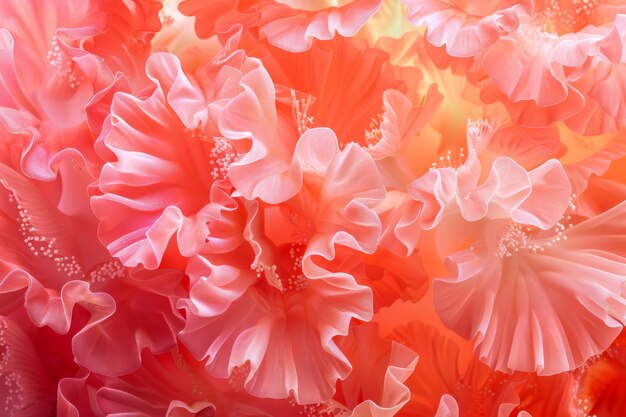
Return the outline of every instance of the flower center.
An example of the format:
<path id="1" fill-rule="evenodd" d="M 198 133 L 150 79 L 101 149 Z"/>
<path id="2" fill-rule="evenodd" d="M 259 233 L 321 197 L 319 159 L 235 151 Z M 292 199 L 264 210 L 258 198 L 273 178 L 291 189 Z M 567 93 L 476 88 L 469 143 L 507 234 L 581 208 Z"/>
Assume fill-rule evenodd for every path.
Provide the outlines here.
<path id="1" fill-rule="evenodd" d="M 373 117 L 369 125 L 369 129 L 366 129 L 364 133 L 365 143 L 367 147 L 371 147 L 376 145 L 382 138 L 381 124 L 383 119 L 383 115 L 385 111 L 384 105 L 380 113 Z"/>
<path id="2" fill-rule="evenodd" d="M 63 50 L 60 45 L 57 36 L 52 36 L 51 46 L 47 54 L 47 58 L 49 62 L 49 65 L 55 69 L 56 75 L 60 80 L 64 80 L 69 87 L 73 89 L 79 86 L 80 82 L 79 78 L 74 71 L 74 61 Z"/>
<path id="3" fill-rule="evenodd" d="M 308 281 L 302 271 L 302 260 L 306 245 L 301 243 L 293 242 L 292 243 L 280 246 L 277 251 L 276 258 L 276 263 L 271 265 L 260 263 L 256 269 L 258 278 L 264 275 L 269 284 L 283 293 L 299 291 L 308 287 Z"/>
<path id="4" fill-rule="evenodd" d="M 501 231 L 495 233 L 496 239 L 493 248 L 493 253 L 496 257 L 501 258 L 510 257 L 516 253 L 523 251 L 530 252 L 534 254 L 542 252 L 561 241 L 567 240 L 566 231 L 574 225 L 570 221 L 572 216 L 566 215 L 557 222 L 552 230 L 552 234 L 550 238 L 533 240 L 533 235 L 538 229 L 530 226 L 518 224 L 513 222 L 508 222 L 494 226 Z M 573 207 L 573 203 L 569 206 Z"/>
<path id="5" fill-rule="evenodd" d="M 111 261 L 102 263 L 98 265 L 89 272 L 86 276 L 86 281 L 93 283 L 104 283 L 113 280 L 119 279 L 124 277 L 126 273 L 126 269 L 120 262 L 116 260 Z"/>
<path id="6" fill-rule="evenodd" d="M 308 130 L 313 126 L 314 120 L 313 116 L 309 115 L 311 105 L 313 101 L 313 97 L 309 94 L 304 97 L 299 98 L 298 95 L 294 89 L 291 89 L 292 107 L 292 115 L 297 124 L 298 131 L 301 136 L 306 130 Z"/>
<path id="7" fill-rule="evenodd" d="M 203 132 L 202 125 L 194 129 L 185 129 L 188 138 L 194 141 L 202 142 L 208 145 L 208 155 L 210 172 L 210 176 L 213 181 L 228 179 L 228 169 L 230 165 L 238 159 L 237 151 L 227 139 L 220 137 L 210 137 Z"/>
<path id="8" fill-rule="evenodd" d="M 498 242 L 494 251 L 494 255 L 499 258 L 511 257 L 515 253 L 521 250 L 530 250 L 534 252 L 544 250 L 541 247 L 532 243 L 530 237 L 532 234 L 532 228 L 513 223 L 509 223 L 504 234 L 500 237 Z"/>
<path id="9" fill-rule="evenodd" d="M 578 32 L 586 26 L 595 23 L 596 10 L 600 4 L 600 0 L 548 0 L 539 14 L 544 31 L 561 35 L 573 32 Z"/>

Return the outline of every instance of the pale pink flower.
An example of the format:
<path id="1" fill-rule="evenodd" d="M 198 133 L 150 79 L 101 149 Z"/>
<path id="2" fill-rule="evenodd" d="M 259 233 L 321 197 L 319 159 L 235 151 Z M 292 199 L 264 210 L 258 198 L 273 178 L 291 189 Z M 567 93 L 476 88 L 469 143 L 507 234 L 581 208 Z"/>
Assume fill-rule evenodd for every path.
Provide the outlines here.
<path id="1" fill-rule="evenodd" d="M 507 98 L 504 102 L 509 107 L 514 119 L 527 125 L 545 125 L 553 121 L 563 120 L 575 130 L 592 135 L 614 131 L 624 126 L 623 99 L 622 88 L 612 87 L 624 85 L 623 35 L 624 31 L 624 17 L 616 12 L 603 14 L 598 12 L 604 5 L 597 1 L 568 6 L 566 1 L 554 7 L 560 10 L 536 11 L 540 23 L 527 23 L 523 29 L 500 40 L 484 54 L 482 60 L 485 72 Z M 572 28 L 564 32 L 559 32 L 564 20 Z"/>
<path id="2" fill-rule="evenodd" d="M 487 121 L 468 122 L 467 133 L 467 150 L 461 148 L 457 156 L 450 152 L 434 163 L 429 171 L 408 185 L 407 195 L 400 193 L 395 195 L 399 209 L 392 209 L 384 228 L 390 242 L 395 237 L 410 253 L 416 245 L 421 230 L 431 230 L 440 224 L 445 213 L 451 211 L 458 212 L 462 218 L 468 221 L 476 221 L 487 217 L 496 218 L 509 218 L 516 222 L 537 227 L 544 230 L 551 228 L 560 218 L 567 207 L 571 193 L 571 187 L 561 164 L 554 159 L 546 161 L 529 172 L 513 159 L 492 153 L 488 148 L 494 131 Z M 549 196 L 553 199 L 553 204 L 540 207 L 540 202 Z"/>
<path id="3" fill-rule="evenodd" d="M 448 264 L 455 274 L 454 278 L 436 279 L 434 285 L 435 306 L 445 324 L 475 342 L 478 357 L 494 368 L 508 372 L 519 370 L 548 375 L 573 369 L 590 357 L 605 350 L 621 330 L 624 319 L 626 300 L 623 295 L 624 277 L 624 255 L 619 243 L 622 238 L 620 226 L 625 205 L 620 204 L 607 212 L 574 225 L 568 216 L 557 223 L 552 231 L 545 232 L 507 220 L 491 220 L 485 224 L 467 225 L 467 234 L 463 239 L 472 245 L 451 254 L 448 259 Z M 511 302 L 516 306 L 512 313 Z"/>

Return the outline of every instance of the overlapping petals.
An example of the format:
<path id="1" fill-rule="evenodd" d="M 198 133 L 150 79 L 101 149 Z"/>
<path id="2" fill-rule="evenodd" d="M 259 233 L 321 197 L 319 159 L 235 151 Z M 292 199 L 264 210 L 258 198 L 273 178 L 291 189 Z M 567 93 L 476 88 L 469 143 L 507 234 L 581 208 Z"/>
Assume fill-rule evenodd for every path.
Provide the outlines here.
<path id="1" fill-rule="evenodd" d="M 309 1 L 295 0 L 291 1 L 265 0 L 249 2 L 236 0 L 221 0 L 216 4 L 203 0 L 185 0 L 179 5 L 184 14 L 196 16 L 196 27 L 200 37 L 208 37 L 222 31 L 227 31 L 230 24 L 241 23 L 248 28 L 256 28 L 274 45 L 291 52 L 301 52 L 309 49 L 314 39 L 331 40 L 336 34 L 346 37 L 353 36 L 376 11 L 382 2 L 381 0 L 357 0 L 339 1 L 319 0 Z"/>
<path id="2" fill-rule="evenodd" d="M 626 414 L 624 373 L 626 361 L 626 6 L 619 0 L 0 0 L 0 415 L 10 417 L 404 417 L 614 417 Z"/>
<path id="3" fill-rule="evenodd" d="M 608 347 L 621 331 L 624 320 L 623 276 L 624 258 L 618 243 L 621 238 L 620 220 L 623 216 L 624 205 L 622 204 L 594 218 L 575 225 L 559 223 L 551 235 L 530 237 L 527 230 L 514 224 L 498 225 L 494 236 L 486 236 L 485 241 L 476 243 L 469 249 L 454 254 L 448 259 L 455 272 L 456 278 L 435 281 L 434 287 L 436 306 L 445 322 L 467 337 L 475 340 L 478 355 L 495 368 L 509 372 L 513 370 L 535 371 L 548 375 L 573 369 Z M 514 294 L 519 303 L 512 313 L 508 302 Z M 482 300 L 472 300 L 474 294 Z M 450 282 L 456 283 L 452 292 Z"/>
<path id="4" fill-rule="evenodd" d="M 168 248 L 184 257 L 192 257 L 208 244 L 217 252 L 228 252 L 243 239 L 243 225 L 238 224 L 240 203 L 232 196 L 232 185 L 228 178 L 229 165 L 238 158 L 237 150 L 215 130 L 223 100 L 227 101 L 235 93 L 230 71 L 239 71 L 242 76 L 249 71 L 254 71 L 257 66 L 239 55 L 232 57 L 233 62 L 215 64 L 198 71 L 206 71 L 212 78 L 202 80 L 205 85 L 201 86 L 191 80 L 184 74 L 176 57 L 168 54 L 155 54 L 147 63 L 147 73 L 156 85 L 153 93 L 144 100 L 122 94 L 116 96 L 112 104 L 110 123 L 102 142 L 112 161 L 103 167 L 99 182 L 99 193 L 91 199 L 94 212 L 100 219 L 99 235 L 114 256 L 119 257 L 124 264 L 130 266 L 141 264 L 150 269 L 158 268 Z M 135 219 L 130 225 L 125 221 L 130 215 Z M 172 142 L 171 137 L 181 138 Z"/>
<path id="5" fill-rule="evenodd" d="M 425 25 L 428 31 L 427 38 L 430 43 L 438 47 L 445 46 L 448 53 L 455 57 L 471 57 L 483 52 L 503 35 L 515 31 L 520 23 L 520 17 L 526 17 L 531 14 L 534 6 L 532 0 L 518 1 L 487 1 L 478 3 L 469 1 L 433 0 L 424 1 L 404 0 L 409 9 L 409 20 L 416 25 Z"/>
<path id="6" fill-rule="evenodd" d="M 21 2 L 13 1 L 2 2 L 1 11 L 4 18 L 0 27 L 0 52 L 3 62 L 0 74 L 3 91 L 0 97 L 0 119 L 12 134 L 22 136 L 23 169 L 31 176 L 47 180 L 54 178 L 59 163 L 67 154 L 79 159 L 94 173 L 101 163 L 95 155 L 93 145 L 101 119 L 100 114 L 107 111 L 109 98 L 114 91 L 129 89 L 128 80 L 139 90 L 143 79 L 137 75 L 136 68 L 141 68 L 150 51 L 149 42 L 151 37 L 160 27 L 158 12 L 161 6 L 157 1 L 135 1 L 91 2 L 52 1 L 43 7 L 36 1 Z M 37 19 L 42 29 L 36 32 L 30 30 L 31 19 Z M 16 111 L 22 112 L 20 126 L 11 122 Z M 84 120 L 85 111 L 91 115 L 91 120 Z"/>
<path id="7" fill-rule="evenodd" d="M 277 206 L 263 205 L 257 217 L 253 219 L 251 240 L 256 252 L 255 261 L 248 266 L 256 271 L 256 279 L 252 281 L 245 278 L 246 271 L 236 272 L 235 280 L 246 280 L 249 289 L 222 312 L 218 306 L 208 309 L 202 300 L 191 298 L 183 304 L 187 311 L 187 325 L 181 334 L 182 340 L 198 359 L 208 358 L 207 369 L 217 377 L 228 377 L 236 367 L 250 366 L 245 386 L 251 394 L 263 397 L 286 398 L 291 391 L 298 402 L 305 404 L 325 402 L 333 395 L 335 380 L 345 378 L 350 370 L 350 364 L 331 339 L 338 335 L 346 335 L 351 318 L 367 320 L 372 316 L 371 292 L 368 288 L 357 284 L 353 276 L 331 266 L 339 262 L 335 247 L 340 246 L 368 254 L 375 250 L 380 230 L 379 220 L 370 207 L 385 195 L 380 176 L 361 174 L 376 165 L 363 149 L 350 145 L 340 152 L 335 135 L 329 129 L 311 129 L 302 136 L 296 150 L 305 189 L 295 200 Z M 310 356 L 316 357 L 317 369 L 311 368 Z M 218 283 L 217 268 L 210 281 Z M 348 170 L 352 172 L 352 176 L 338 178 Z M 277 376 L 283 383 L 269 383 Z M 329 313 L 323 316 L 317 314 L 322 308 Z M 281 230 L 267 229 L 280 224 Z M 251 343 L 260 350 L 250 350 Z"/>

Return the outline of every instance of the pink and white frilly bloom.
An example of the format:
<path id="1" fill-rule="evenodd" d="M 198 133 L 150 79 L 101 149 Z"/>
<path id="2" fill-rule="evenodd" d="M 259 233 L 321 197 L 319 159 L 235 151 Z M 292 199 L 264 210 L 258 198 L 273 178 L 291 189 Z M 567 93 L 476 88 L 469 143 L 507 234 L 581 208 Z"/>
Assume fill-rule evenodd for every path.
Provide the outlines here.
<path id="1" fill-rule="evenodd" d="M 590 135 L 612 132 L 624 126 L 623 99 L 620 92 L 624 82 L 625 67 L 622 59 L 623 29 L 625 22 L 623 15 L 618 15 L 612 25 L 590 26 L 577 33 L 560 36 L 530 24 L 517 32 L 502 38 L 481 57 L 486 78 L 483 82 L 483 97 L 486 101 L 499 100 L 505 104 L 514 120 L 528 126 L 544 126 L 563 119 L 574 130 Z"/>
<path id="2" fill-rule="evenodd" d="M 346 37 L 354 36 L 380 6 L 383 0 L 220 0 L 216 2 L 208 0 L 185 0 L 179 5 L 182 13 L 196 17 L 196 30 L 201 39 L 229 31 L 234 24 L 242 24 L 245 28 L 257 31 L 262 38 L 266 38 L 272 44 L 289 52 L 303 52 L 310 48 L 314 39 L 323 40 L 333 39 L 337 34 Z"/>
<path id="3" fill-rule="evenodd" d="M 534 374 L 517 373 L 511 376 L 491 369 L 476 359 L 462 360 L 464 346 L 441 334 L 437 328 L 417 321 L 413 321 L 397 327 L 388 337 L 404 345 L 417 353 L 419 357 L 419 361 L 414 371 L 405 382 L 411 393 L 411 398 L 400 414 L 409 417 L 472 417 L 476 416 L 503 417 L 520 417 L 539 416 L 572 417 L 576 415 L 575 390 L 576 386 L 574 377 L 568 373 L 547 377 L 539 377 Z"/>
<path id="4" fill-rule="evenodd" d="M 524 21 L 517 31 L 502 37 L 480 56 L 481 64 L 487 79 L 482 81 L 484 92 L 483 97 L 486 101 L 500 100 L 507 106 L 514 120 L 528 126 L 544 126 L 554 121 L 563 120 L 573 129 L 591 135 L 611 132 L 623 127 L 626 116 L 623 110 L 623 88 L 613 86 L 623 86 L 625 70 L 623 55 L 624 29 L 626 8 L 618 2 L 597 0 L 584 2 L 564 0 L 537 3 L 533 17 Z"/>
<path id="5" fill-rule="evenodd" d="M 179 61 L 173 54 L 156 53 L 148 60 L 146 71 L 153 84 L 152 92 L 144 99 L 127 94 L 116 94 L 111 107 L 111 115 L 100 144 L 107 163 L 103 168 L 98 183 L 99 193 L 92 198 L 92 208 L 100 221 L 99 236 L 111 253 L 127 266 L 142 265 L 149 269 L 156 269 L 166 256 L 170 265 L 185 269 L 186 259 L 203 250 L 214 253 L 230 252 L 242 243 L 247 214 L 242 200 L 234 195 L 230 172 L 234 163 L 240 161 L 241 147 L 224 138 L 217 128 L 224 108 L 247 115 L 238 127 L 261 134 L 271 127 L 260 124 L 247 109 L 232 103 L 248 100 L 259 104 L 261 109 L 273 109 L 274 101 L 265 94 L 271 83 L 259 60 L 247 58 L 241 51 L 230 54 L 227 50 L 189 76 L 183 72 Z"/>
<path id="6" fill-rule="evenodd" d="M 626 313 L 626 301 L 623 296 L 625 259 L 619 240 L 623 239 L 621 225 L 625 205 L 621 204 L 603 214 L 576 224 L 566 211 L 570 202 L 571 187 L 563 167 L 555 160 L 550 160 L 528 172 L 511 159 L 502 157 L 494 159 L 488 171 L 481 168 L 490 156 L 480 153 L 480 142 L 488 138 L 485 124 L 474 124 L 469 129 L 469 153 L 464 163 L 455 168 L 436 168 L 414 182 L 409 191 L 416 203 L 416 210 L 406 223 L 399 222 L 395 229 L 399 241 L 424 229 L 433 229 L 435 257 L 444 258 L 454 277 L 434 280 L 433 293 L 435 307 L 444 324 L 474 343 L 477 356 L 495 369 L 507 372 L 519 370 L 548 375 L 573 369 L 590 357 L 603 351 L 620 332 Z"/>
<path id="7" fill-rule="evenodd" d="M 175 300 L 183 294 L 182 273 L 174 270 L 143 271 L 126 269 L 116 260 L 112 258 L 98 240 L 96 232 L 97 224 L 89 208 L 86 184 L 92 180 L 89 174 L 65 161 L 60 165 L 56 184 L 27 179 L 4 164 L 0 164 L 0 182 L 3 186 L 0 207 L 3 234 L 2 243 L 4 256 L 1 262 L 0 288 L 1 314 L 7 314 L 23 306 L 32 323 L 37 326 L 45 326 L 64 335 L 77 320 L 81 323 L 72 339 L 72 346 L 76 362 L 106 375 L 116 375 L 132 371 L 140 365 L 140 353 L 144 348 L 156 353 L 163 353 L 176 345 L 176 333 L 183 328 L 183 319 L 174 306 Z M 87 319 L 74 319 L 78 305 L 87 312 Z"/>
<path id="8" fill-rule="evenodd" d="M 561 164 L 556 159 L 542 160 L 542 164 L 529 171 L 510 157 L 498 155 L 489 148 L 494 129 L 488 121 L 467 122 L 467 150 L 463 147 L 456 152 L 448 151 L 433 163 L 430 170 L 409 184 L 406 193 L 400 192 L 389 193 L 387 200 L 376 208 L 383 220 L 383 244 L 397 252 L 411 253 L 417 246 L 421 230 L 432 230 L 438 226 L 447 212 L 453 212 L 466 221 L 473 222 L 489 217 L 496 219 L 505 218 L 544 230 L 549 229 L 559 220 L 568 205 L 571 194 L 571 187 Z M 536 206 L 547 196 L 553 199 L 554 204 L 540 208 Z"/>
<path id="9" fill-rule="evenodd" d="M 328 127 L 334 130 L 342 147 L 354 141 L 368 151 L 376 160 L 389 159 L 401 153 L 405 144 L 416 135 L 438 103 L 437 90 L 432 90 L 424 97 L 417 97 L 409 91 L 403 75 L 412 82 L 420 79 L 419 70 L 405 71 L 391 66 L 384 51 L 369 47 L 361 40 L 337 38 L 330 42 L 315 42 L 308 52 L 292 54 L 253 39 L 249 33 L 242 32 L 238 45 L 248 54 L 261 59 L 273 82 L 272 88 L 267 90 L 266 95 L 276 100 L 276 105 L 265 109 L 253 101 L 235 100 L 225 109 L 220 125 L 221 132 L 230 139 L 252 139 L 250 151 L 230 167 L 229 175 L 236 188 L 248 199 L 258 198 L 269 203 L 277 203 L 289 199 L 298 191 L 300 173 L 293 155 L 300 136 L 312 127 Z M 255 131 L 246 131 L 240 127 L 251 113 L 260 125 Z M 255 174 L 261 169 L 267 174 L 254 180 Z M 307 72 L 300 68 L 311 68 Z"/>
<path id="10" fill-rule="evenodd" d="M 54 0 L 44 4 L 31 0 L 4 1 L 0 7 L 0 83 L 3 87 L 0 93 L 0 122 L 13 134 L 21 138 L 22 166 L 28 176 L 45 180 L 54 180 L 57 165 L 67 154 L 86 164 L 94 176 L 101 165 L 93 149 L 93 143 L 98 133 L 111 96 L 116 90 L 129 88 L 127 77 L 138 87 L 142 80 L 134 76 L 135 65 L 141 66 L 150 49 L 149 39 L 160 26 L 157 13 L 161 6 L 160 2 L 151 0 L 121 1 L 88 1 Z M 38 31 L 32 32 L 33 21 L 37 21 Z M 115 73 L 122 70 L 126 76 Z"/>
<path id="11" fill-rule="evenodd" d="M 21 417 L 54 415 L 56 402 L 58 382 L 67 377 L 74 377 L 78 370 L 72 354 L 71 341 L 76 329 L 71 329 L 68 334 L 60 335 L 46 327 L 38 328 L 30 322 L 22 308 L 9 315 L 0 317 L 0 411 L 4 416 Z"/>
<path id="12" fill-rule="evenodd" d="M 333 339 L 337 336 L 347 334 L 351 318 L 368 321 L 372 316 L 372 290 L 357 283 L 353 276 L 333 266 L 341 264 L 338 248 L 349 249 L 355 252 L 373 253 L 376 249 L 380 233 L 380 222 L 371 207 L 384 197 L 384 186 L 373 159 L 360 147 L 350 143 L 341 151 L 332 130 L 317 127 L 304 133 L 294 154 L 303 175 L 301 191 L 289 201 L 276 205 L 261 203 L 250 224 L 250 240 L 257 256 L 252 267 L 258 275 L 244 293 L 221 313 L 207 306 L 201 298 L 185 300 L 180 305 L 186 309 L 187 324 L 179 337 L 197 359 L 206 359 L 207 371 L 218 377 L 229 377 L 235 368 L 250 366 L 244 385 L 248 392 L 258 397 L 287 398 L 291 393 L 299 404 L 321 403 L 333 397 L 336 379 L 345 379 L 351 371 L 350 364 Z M 219 280 L 218 273 L 208 281 Z"/>
<path id="13" fill-rule="evenodd" d="M 1 272 L 0 287 L 2 314 L 7 314 L 23 305 L 34 324 L 38 326 L 48 326 L 58 333 L 66 333 L 70 328 L 74 305 L 79 304 L 91 313 L 90 325 L 102 319 L 114 310 L 114 300 L 107 294 L 92 292 L 83 278 L 98 262 L 98 246 L 74 232 L 81 228 L 85 220 L 77 216 L 69 216 L 57 209 L 58 186 L 29 179 L 4 164 L 0 164 L 0 220 L 2 224 L 2 237 L 3 257 L 0 263 Z"/>

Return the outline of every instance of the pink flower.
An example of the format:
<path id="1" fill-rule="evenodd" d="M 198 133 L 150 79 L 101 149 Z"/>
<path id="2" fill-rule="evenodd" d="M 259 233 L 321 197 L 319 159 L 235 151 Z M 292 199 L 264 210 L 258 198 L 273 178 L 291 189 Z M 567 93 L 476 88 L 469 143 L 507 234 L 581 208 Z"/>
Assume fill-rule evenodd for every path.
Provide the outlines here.
<path id="1" fill-rule="evenodd" d="M 475 340 L 477 355 L 494 368 L 508 372 L 515 370 L 535 371 L 542 375 L 549 375 L 573 369 L 590 357 L 606 349 L 622 329 L 625 301 L 622 294 L 623 281 L 623 255 L 613 243 L 620 240 L 619 219 L 623 214 L 623 204 L 604 214 L 569 228 L 567 224 L 557 223 L 555 233 L 533 236 L 529 230 L 514 224 L 494 223 L 486 232 L 484 240 L 473 243 L 472 247 L 452 254 L 448 261 L 455 274 L 454 278 L 437 280 L 434 284 L 435 305 L 444 322 L 466 337 Z M 518 304 L 511 316 L 510 306 L 514 299 Z"/>
<path id="2" fill-rule="evenodd" d="M 99 195 L 92 197 L 92 207 L 100 222 L 99 235 L 111 253 L 129 267 L 141 264 L 150 269 L 158 268 L 168 250 L 175 256 L 192 257 L 207 245 L 210 251 L 226 252 L 238 246 L 242 242 L 246 215 L 240 202 L 232 196 L 233 188 L 228 176 L 229 165 L 238 159 L 239 150 L 220 135 L 217 126 L 222 109 L 236 94 L 254 94 L 238 85 L 240 79 L 253 78 L 263 70 L 256 61 L 248 59 L 238 52 L 221 62 L 216 62 L 198 70 L 197 78 L 190 78 L 182 72 L 179 61 L 173 55 L 157 53 L 148 60 L 147 71 L 155 86 L 153 92 L 143 100 L 128 94 L 117 94 L 112 104 L 112 114 L 102 141 L 109 163 L 104 166 L 99 181 Z M 126 222 L 130 215 L 135 221 Z"/>
<path id="3" fill-rule="evenodd" d="M 463 219 L 469 221 L 477 221 L 487 217 L 496 218 L 509 218 L 513 221 L 532 226 L 545 230 L 551 228 L 560 218 L 567 207 L 571 193 L 571 188 L 561 164 L 555 160 L 549 160 L 529 172 L 509 157 L 498 157 L 490 153 L 488 149 L 493 130 L 487 120 L 477 122 L 468 122 L 467 133 L 467 156 L 463 147 L 459 150 L 458 163 L 451 152 L 439 158 L 428 172 L 408 185 L 408 196 L 403 198 L 398 215 L 392 218 L 388 227 L 392 229 L 395 236 L 410 252 L 415 246 L 420 230 L 431 230 L 441 223 L 445 213 L 451 211 L 458 212 Z M 553 197 L 553 204 L 549 206 L 541 206 L 541 201 L 548 196 Z M 489 170 L 483 168 L 484 161 L 491 161 L 491 166 Z"/>
<path id="4" fill-rule="evenodd" d="M 256 280 L 248 283 L 249 288 L 222 313 L 205 308 L 201 300 L 190 299 L 182 304 L 187 311 L 187 325 L 180 337 L 198 359 L 207 358 L 207 371 L 218 377 L 229 377 L 235 368 L 249 363 L 250 371 L 245 383 L 246 391 L 261 397 L 286 398 L 292 391 L 297 403 L 304 404 L 323 402 L 333 396 L 335 380 L 346 378 L 351 366 L 333 340 L 334 336 L 347 334 L 350 319 L 368 320 L 372 315 L 371 291 L 342 270 L 333 269 L 333 264 L 342 265 L 335 248 L 344 247 L 359 252 L 371 253 L 375 250 L 380 231 L 379 220 L 370 207 L 384 196 L 384 189 L 372 159 L 359 146 L 349 145 L 340 152 L 335 135 L 329 129 L 311 129 L 304 133 L 294 154 L 303 174 L 302 192 L 291 200 L 279 205 L 261 205 L 259 213 L 251 220 L 251 242 L 257 255 L 253 265 L 257 272 Z"/>

